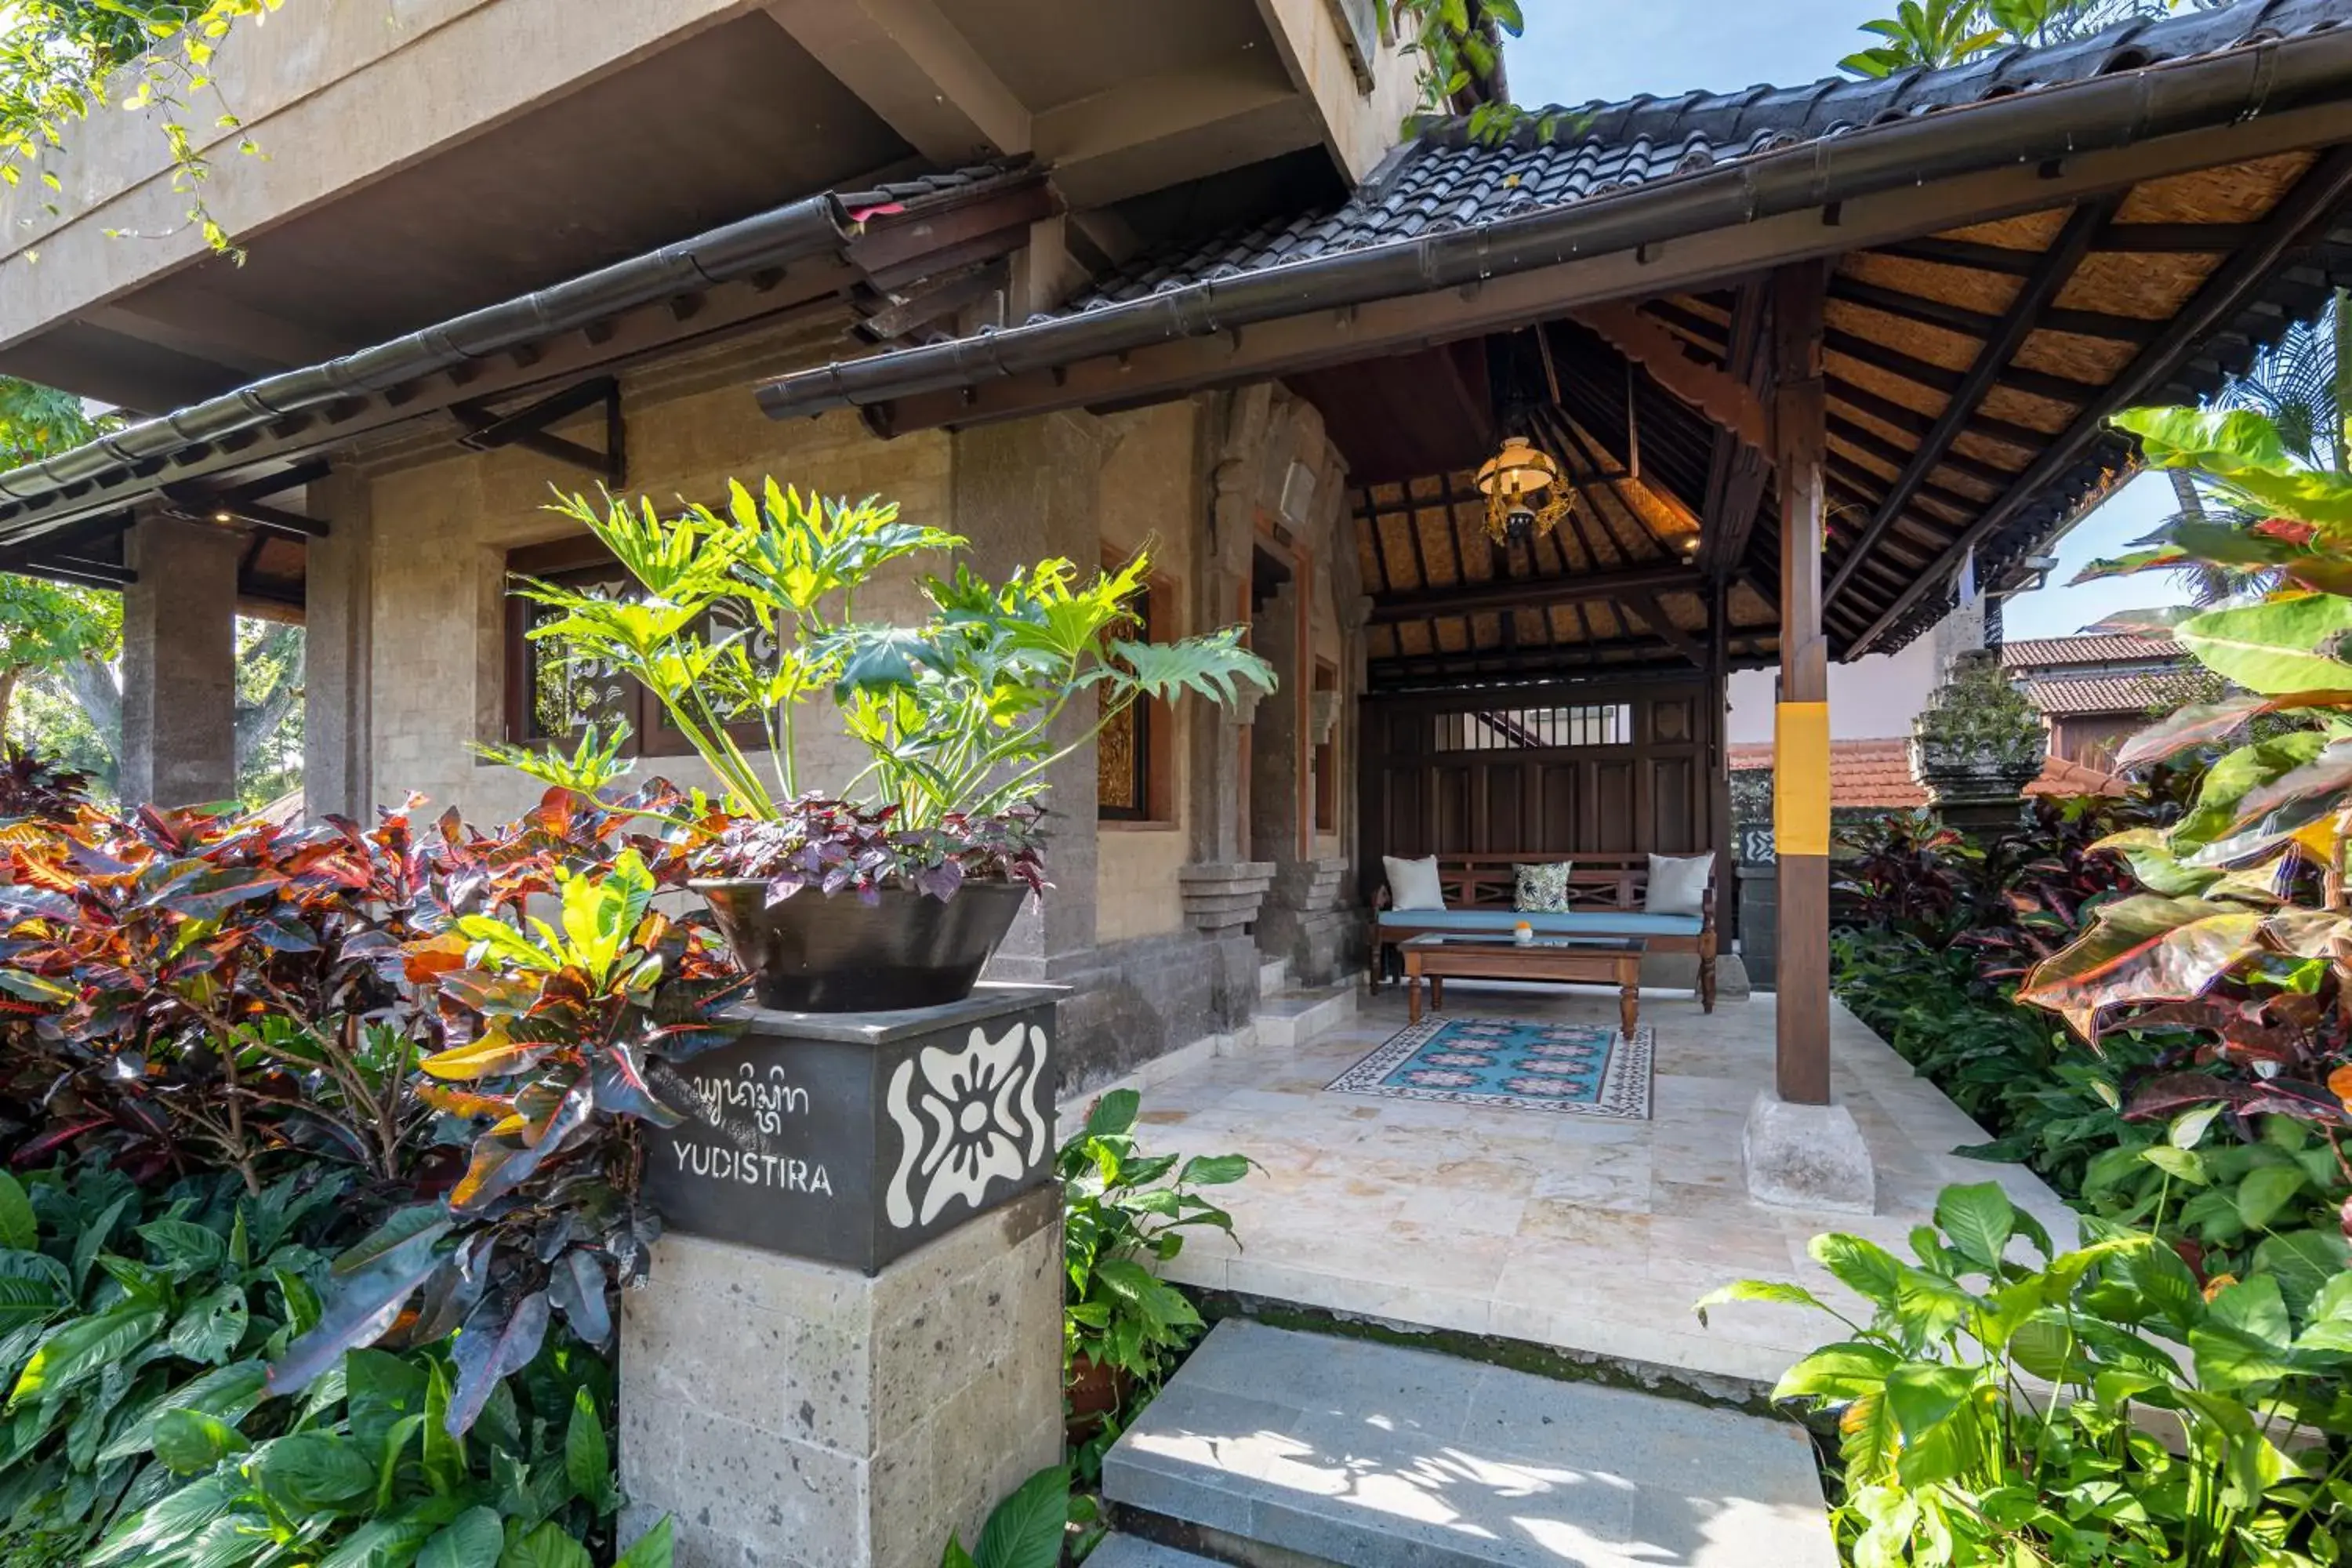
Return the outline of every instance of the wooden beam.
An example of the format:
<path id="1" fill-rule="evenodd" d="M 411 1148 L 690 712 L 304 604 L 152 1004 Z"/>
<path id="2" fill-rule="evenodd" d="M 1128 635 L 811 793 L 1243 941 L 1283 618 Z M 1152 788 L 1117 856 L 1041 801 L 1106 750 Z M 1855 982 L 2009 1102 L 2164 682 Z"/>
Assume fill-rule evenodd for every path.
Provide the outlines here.
<path id="1" fill-rule="evenodd" d="M 2068 283 L 2113 218 L 2122 197 L 2114 195 L 2082 204 L 2074 210 L 2045 257 L 2042 266 L 2019 290 L 1996 332 L 1983 342 L 1973 363 L 1948 397 L 1946 407 L 1899 474 L 1828 584 L 1824 603 L 1833 605 L 1864 558 L 1924 488 L 1988 393 L 2009 370 L 2011 361 L 2039 325 L 2043 312 Z"/>
<path id="2" fill-rule="evenodd" d="M 1570 312 L 1570 318 L 1601 337 L 1632 362 L 1641 365 L 1660 386 L 1746 446 L 1761 453 L 1770 449 L 1769 416 L 1760 399 L 1744 381 L 1720 369 L 1688 358 L 1675 334 L 1629 303 L 1619 301 L 1580 308 Z"/>
<path id="3" fill-rule="evenodd" d="M 1891 440 L 1873 429 L 1831 413 L 1828 421 L 1829 435 L 1884 462 L 1900 466 L 1908 459 L 1912 448 Z M 2006 487 L 2015 476 L 2015 471 L 2000 468 L 1957 450 L 1946 454 L 1945 468 L 1998 490 Z M 1920 416 L 1920 429 L 1913 434 L 1923 434 L 1931 421 Z"/>
<path id="4" fill-rule="evenodd" d="M 2263 222 L 2259 238 L 2238 251 L 2209 278 L 2174 320 L 2166 338 L 2144 350 L 2092 405 L 2082 410 L 2067 429 L 2036 456 L 2008 490 L 1950 544 L 1936 564 L 1905 589 L 1857 639 L 1854 653 L 1867 652 L 1929 592 L 1938 592 L 1968 552 L 2010 521 L 2020 509 L 2075 463 L 2105 431 L 2107 419 L 2117 410 L 2134 405 L 2169 379 L 2208 335 L 2235 317 L 2277 264 L 2335 213 L 2352 190 L 2352 147 L 2337 146 L 2323 155 Z"/>
<path id="5" fill-rule="evenodd" d="M 1423 619 L 1432 616 L 1459 616 L 1476 611 L 1531 608 L 1657 592 L 1702 592 L 1705 581 L 1695 570 L 1683 565 L 1661 565 L 1549 580 L 1517 579 L 1465 585 L 1458 588 L 1388 595 L 1376 599 L 1369 617 L 1370 624 L 1389 624 Z"/>
<path id="6" fill-rule="evenodd" d="M 2030 276 L 2040 261 L 2040 250 L 1994 246 L 1979 242 L 1951 239 L 1930 235 L 1868 247 L 1872 252 L 1899 258 L 2018 277 Z"/>
<path id="7" fill-rule="evenodd" d="M 1968 373 L 1935 363 L 1852 331 L 1832 328 L 1827 331 L 1825 342 L 1828 350 L 1914 383 L 1948 395 L 1959 389 Z M 2104 389 L 2097 384 L 2009 364 L 1995 377 L 1998 384 L 2016 391 L 2078 406 L 2095 398 Z"/>
<path id="8" fill-rule="evenodd" d="M 1623 603 L 1653 633 L 1672 647 L 1695 667 L 1704 669 L 1708 667 L 1708 652 L 1698 641 L 1675 626 L 1664 611 L 1654 593 L 1641 592 L 1627 596 Z M 1706 592 L 1703 584 L 1697 591 L 1704 595 Z"/>
<path id="9" fill-rule="evenodd" d="M 2116 225 L 2103 236 L 2095 248 L 2102 252 L 2135 254 L 2227 254 L 2256 239 L 2260 232 L 2260 224 L 2135 223 Z"/>
<path id="10" fill-rule="evenodd" d="M 1826 436 L 1823 331 L 1824 268 L 1818 263 L 1784 268 L 1774 278 L 1776 466 L 1780 495 L 1780 689 L 1776 710 L 1775 806 L 1779 935 L 1776 1005 L 1776 1090 L 1784 1102 L 1829 1104 L 1829 793 L 1827 643 L 1822 632 L 1822 551 L 1825 510 L 1823 460 Z"/>
<path id="11" fill-rule="evenodd" d="M 1988 338 L 1999 331 L 2004 317 L 1868 283 L 1843 274 L 1832 278 L 1830 298 L 1916 322 L 1978 338 Z M 2042 330 L 2144 345 L 2162 334 L 2165 323 L 2160 320 L 2052 306 L 2042 312 Z"/>
<path id="12" fill-rule="evenodd" d="M 1563 645 L 1549 649 L 1510 652 L 1502 649 L 1465 650 L 1457 653 L 1386 658 L 1369 660 L 1369 669 L 1375 684 L 1392 683 L 1400 679 L 1456 680 L 1503 676 L 1531 677 L 1549 673 L 1572 673 L 1603 668 L 1620 669 L 1639 668 L 1637 661 L 1647 660 L 1662 668 L 1678 669 L 1682 655 L 1664 639 L 1645 637 L 1622 637 L 1597 642 Z"/>
<path id="13" fill-rule="evenodd" d="M 1706 500 L 1702 510 L 1702 542 L 1698 563 L 1703 573 L 1720 585 L 1744 559 L 1769 474 L 1769 456 L 1738 442 L 1727 431 L 1718 430 L 1715 437 Z M 1752 279 L 1738 289 L 1733 312 L 1728 372 L 1743 384 L 1752 386 L 1762 365 L 1768 297 L 1763 283 Z"/>
<path id="14" fill-rule="evenodd" d="M 1832 374 L 1827 380 L 1829 397 L 1909 434 L 1924 437 L 1933 427 L 1935 416 Z M 1969 419 L 1965 434 L 2032 452 L 2052 438 L 2051 433 L 1979 414 Z"/>

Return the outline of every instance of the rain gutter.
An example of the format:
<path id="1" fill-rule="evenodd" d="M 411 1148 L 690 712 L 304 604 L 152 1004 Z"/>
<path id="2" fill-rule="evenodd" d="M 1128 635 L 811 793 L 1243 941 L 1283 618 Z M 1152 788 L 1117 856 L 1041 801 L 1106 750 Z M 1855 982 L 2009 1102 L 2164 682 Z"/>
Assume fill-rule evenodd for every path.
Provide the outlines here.
<path id="1" fill-rule="evenodd" d="M 837 250 L 849 239 L 849 215 L 840 201 L 830 193 L 802 200 L 321 364 L 281 373 L 0 476 L 0 502 L 34 500 L 125 469 L 163 461 L 191 446 L 213 443 L 299 412 L 352 396 L 374 394 L 577 329 L 631 309 Z"/>
<path id="2" fill-rule="evenodd" d="M 783 375 L 758 389 L 761 407 L 780 420 L 964 388 L 1175 341 L 1382 300 L 1427 294 L 2000 166 L 2040 163 L 2341 99 L 2352 79 L 2352 26 L 2241 44 L 2216 53 L 2043 87 L 1825 135 L 1702 171 L 1541 213 L 1210 279 L 1076 314 Z"/>

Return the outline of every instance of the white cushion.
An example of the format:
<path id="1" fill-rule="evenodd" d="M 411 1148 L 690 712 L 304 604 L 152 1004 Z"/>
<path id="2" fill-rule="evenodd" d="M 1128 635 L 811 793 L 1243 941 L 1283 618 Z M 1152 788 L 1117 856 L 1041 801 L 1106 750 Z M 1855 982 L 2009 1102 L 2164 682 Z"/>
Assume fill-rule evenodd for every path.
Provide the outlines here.
<path id="1" fill-rule="evenodd" d="M 1697 916 L 1703 913 L 1703 900 L 1716 863 L 1714 855 L 1680 858 L 1649 855 L 1649 869 L 1645 890 L 1644 910 L 1649 914 Z"/>
<path id="2" fill-rule="evenodd" d="M 1445 905 L 1435 857 L 1404 860 L 1394 857 L 1382 857 L 1393 910 L 1443 910 Z"/>

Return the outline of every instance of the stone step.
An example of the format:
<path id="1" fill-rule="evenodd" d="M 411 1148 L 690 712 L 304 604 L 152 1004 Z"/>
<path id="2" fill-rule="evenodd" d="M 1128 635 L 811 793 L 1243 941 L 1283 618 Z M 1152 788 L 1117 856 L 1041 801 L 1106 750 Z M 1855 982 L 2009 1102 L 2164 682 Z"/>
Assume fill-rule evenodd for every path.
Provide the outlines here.
<path id="1" fill-rule="evenodd" d="M 1800 1426 L 1674 1399 L 1546 1378 L 1426 1352 L 1276 1329 L 1234 1318 L 1221 1323 L 1106 1457 L 1104 1495 L 1152 1533 L 1206 1542 L 1218 1559 L 1255 1568 L 1317 1563 L 1360 1568 L 1836 1568 L 1837 1559 L 1810 1439 Z"/>
<path id="2" fill-rule="evenodd" d="M 1270 997 L 1279 994 L 1289 986 L 1291 972 L 1290 959 L 1285 958 L 1262 963 L 1259 970 L 1258 993 L 1261 998 Z"/>
<path id="3" fill-rule="evenodd" d="M 1300 1045 L 1342 1024 L 1356 1013 L 1359 1004 L 1359 986 L 1353 981 L 1320 988 L 1287 990 L 1261 1001 L 1254 1018 L 1256 1044 L 1261 1047 L 1286 1047 Z"/>
<path id="4" fill-rule="evenodd" d="M 1220 1568 L 1212 1560 L 1133 1536 L 1114 1533 L 1105 1538 L 1086 1559 L 1087 1568 Z"/>

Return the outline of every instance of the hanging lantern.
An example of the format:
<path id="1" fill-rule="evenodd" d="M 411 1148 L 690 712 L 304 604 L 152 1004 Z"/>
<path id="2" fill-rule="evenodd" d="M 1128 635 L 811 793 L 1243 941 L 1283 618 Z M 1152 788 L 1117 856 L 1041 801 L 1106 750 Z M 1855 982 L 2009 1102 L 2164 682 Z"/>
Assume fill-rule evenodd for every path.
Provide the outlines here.
<path id="1" fill-rule="evenodd" d="M 1497 453 L 1480 468 L 1475 478 L 1477 488 L 1487 499 L 1485 521 L 1486 532 L 1497 543 L 1529 541 L 1532 537 L 1549 534 L 1568 515 L 1570 502 L 1557 463 L 1526 437 L 1515 435 L 1506 438 Z"/>

